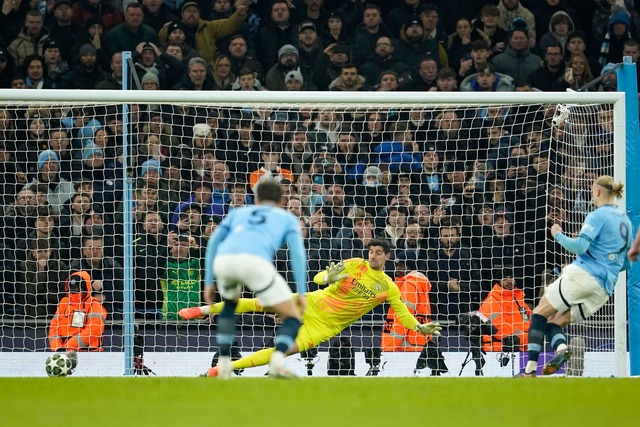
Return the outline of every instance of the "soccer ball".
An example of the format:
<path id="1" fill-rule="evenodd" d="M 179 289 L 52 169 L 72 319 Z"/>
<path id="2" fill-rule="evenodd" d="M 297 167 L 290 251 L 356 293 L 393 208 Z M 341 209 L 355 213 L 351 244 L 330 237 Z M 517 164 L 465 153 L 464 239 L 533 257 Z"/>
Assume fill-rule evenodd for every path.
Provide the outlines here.
<path id="1" fill-rule="evenodd" d="M 46 359 L 45 365 L 45 369 L 48 376 L 53 377 L 64 377 L 72 374 L 72 362 L 69 357 L 65 354 L 61 353 L 56 353 Z"/>

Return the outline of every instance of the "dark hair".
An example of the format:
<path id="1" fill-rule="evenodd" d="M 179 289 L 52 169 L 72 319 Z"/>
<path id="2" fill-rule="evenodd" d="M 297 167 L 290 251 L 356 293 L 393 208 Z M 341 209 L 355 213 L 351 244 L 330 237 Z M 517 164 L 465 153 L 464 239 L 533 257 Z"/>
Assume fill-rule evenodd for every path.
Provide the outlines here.
<path id="1" fill-rule="evenodd" d="M 145 223 L 149 215 L 158 215 L 162 220 L 162 216 L 158 211 L 152 210 L 150 210 L 145 212 L 144 211 L 141 222 Z"/>
<path id="2" fill-rule="evenodd" d="M 255 77 L 255 73 L 254 72 L 251 68 L 245 67 L 244 67 L 239 71 L 238 76 L 238 77 L 246 75 L 251 75 Z"/>
<path id="3" fill-rule="evenodd" d="M 82 246 L 85 247 L 88 241 L 91 240 L 98 240 L 103 241 L 103 237 L 102 235 L 94 234 L 85 234 L 82 238 Z"/>
<path id="4" fill-rule="evenodd" d="M 55 217 L 55 213 L 52 207 L 48 205 L 41 205 L 37 207 L 36 212 L 36 217 Z"/>
<path id="5" fill-rule="evenodd" d="M 627 40 L 623 43 L 624 48 L 625 47 L 638 47 L 640 46 L 640 42 L 637 39 L 631 38 Z"/>
<path id="6" fill-rule="evenodd" d="M 561 53 L 563 50 L 563 48 L 560 42 L 556 41 L 554 42 L 550 42 L 546 45 L 545 49 L 545 53 L 547 52 L 549 48 L 556 48 L 560 49 Z"/>
<path id="7" fill-rule="evenodd" d="M 28 69 L 31 63 L 31 62 L 36 61 L 40 62 L 40 63 L 43 68 L 43 78 L 42 76 L 43 80 L 46 74 L 47 66 L 45 60 L 42 56 L 35 54 L 31 54 L 24 58 L 22 67 L 23 67 L 22 71 L 23 75 L 28 76 Z"/>
<path id="8" fill-rule="evenodd" d="M 279 183 L 273 179 L 264 179 L 258 183 L 256 191 L 256 196 L 259 201 L 270 201 L 279 204 L 282 198 L 282 189 Z"/>
<path id="9" fill-rule="evenodd" d="M 363 10 L 363 12 L 370 9 L 374 9 L 377 10 L 382 16 L 382 13 L 380 7 L 377 5 L 372 3 L 368 3 L 366 4 L 365 4 L 362 10 Z"/>
<path id="10" fill-rule="evenodd" d="M 438 71 L 438 72 L 437 78 L 439 79 L 456 78 L 456 75 L 455 70 L 450 67 L 444 67 Z"/>
<path id="11" fill-rule="evenodd" d="M 389 254 L 390 252 L 390 246 L 387 240 L 386 240 L 382 238 L 374 238 L 370 240 L 371 241 L 367 244 L 367 248 L 369 249 L 374 246 L 377 246 L 382 248 L 385 254 Z"/>
<path id="12" fill-rule="evenodd" d="M 285 0 L 272 0 L 270 9 L 271 7 L 272 9 L 273 5 L 281 3 L 285 3 L 286 4 L 288 9 L 290 9 L 289 3 Z"/>
<path id="13" fill-rule="evenodd" d="M 567 36 L 567 43 L 571 40 L 575 38 L 579 38 L 586 42 L 587 38 L 586 34 L 583 32 L 579 30 L 575 30 L 570 32 L 569 33 Z"/>
<path id="14" fill-rule="evenodd" d="M 140 9 L 144 10 L 141 4 L 136 2 L 132 2 L 128 4 L 127 5 L 125 9 L 125 14 L 129 9 L 133 8 L 136 9 Z"/>
<path id="15" fill-rule="evenodd" d="M 489 50 L 490 46 L 484 40 L 480 39 L 472 41 L 471 44 L 471 50 Z"/>
<path id="16" fill-rule="evenodd" d="M 247 40 L 245 36 L 241 34 L 236 34 L 232 36 L 231 36 L 229 40 L 229 44 L 233 41 L 237 39 L 241 39 L 245 41 L 246 44 Z"/>
<path id="17" fill-rule="evenodd" d="M 46 250 L 50 249 L 50 243 L 48 239 L 44 238 L 35 238 L 37 239 L 32 239 L 29 244 L 29 249 L 34 250 Z"/>
<path id="18" fill-rule="evenodd" d="M 49 189 L 46 184 L 36 184 L 38 185 L 33 185 L 31 188 L 34 193 L 47 193 L 48 195 Z"/>

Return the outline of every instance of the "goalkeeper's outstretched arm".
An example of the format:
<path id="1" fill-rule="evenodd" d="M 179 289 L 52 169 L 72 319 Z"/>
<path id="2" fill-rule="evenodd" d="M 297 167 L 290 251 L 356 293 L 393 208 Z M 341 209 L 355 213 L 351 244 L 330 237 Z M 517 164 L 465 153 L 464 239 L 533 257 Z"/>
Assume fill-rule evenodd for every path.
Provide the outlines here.
<path id="1" fill-rule="evenodd" d="M 387 301 L 394 310 L 398 318 L 405 328 L 419 332 L 428 335 L 440 335 L 441 326 L 436 322 L 430 322 L 422 325 L 411 313 L 404 302 L 402 301 L 399 289 L 394 285 L 390 290 Z"/>
<path id="2" fill-rule="evenodd" d="M 316 274 L 313 279 L 316 284 L 321 285 L 329 285 L 344 279 L 349 276 L 344 272 L 346 268 L 344 262 L 340 261 L 342 262 L 336 263 L 332 263 L 326 267 L 325 271 L 321 271 Z"/>

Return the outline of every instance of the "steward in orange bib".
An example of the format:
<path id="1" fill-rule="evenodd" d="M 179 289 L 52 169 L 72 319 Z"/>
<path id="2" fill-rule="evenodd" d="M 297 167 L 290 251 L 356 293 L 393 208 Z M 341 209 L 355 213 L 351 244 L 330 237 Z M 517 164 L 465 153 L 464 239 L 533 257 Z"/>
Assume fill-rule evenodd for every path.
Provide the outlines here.
<path id="1" fill-rule="evenodd" d="M 395 282 L 400 291 L 402 299 L 405 303 L 410 313 L 421 323 L 427 323 L 431 314 L 430 302 L 428 294 L 431 288 L 431 284 L 424 274 L 417 271 L 408 271 L 405 253 L 399 252 L 396 255 L 396 277 Z M 405 328 L 400 321 L 392 308 L 389 309 L 383 330 L 381 347 L 382 351 L 418 352 L 422 351 L 427 342 L 432 339 L 432 335 L 425 335 L 419 332 Z"/>
<path id="2" fill-rule="evenodd" d="M 69 294 L 60 301 L 56 313 L 51 322 L 48 338 L 51 350 L 56 351 L 63 349 L 67 350 L 88 351 L 102 351 L 102 341 L 107 313 L 99 300 L 91 295 L 92 289 L 90 275 L 85 271 L 79 271 L 70 275 L 65 284 L 65 288 Z"/>
<path id="3" fill-rule="evenodd" d="M 498 332 L 493 337 L 482 335 L 482 349 L 486 351 L 501 352 L 526 351 L 528 340 L 528 332 L 530 324 L 531 310 L 524 300 L 524 291 L 515 287 L 515 279 L 507 271 L 500 282 L 495 284 L 491 291 L 480 306 L 479 312 L 486 316 Z"/>

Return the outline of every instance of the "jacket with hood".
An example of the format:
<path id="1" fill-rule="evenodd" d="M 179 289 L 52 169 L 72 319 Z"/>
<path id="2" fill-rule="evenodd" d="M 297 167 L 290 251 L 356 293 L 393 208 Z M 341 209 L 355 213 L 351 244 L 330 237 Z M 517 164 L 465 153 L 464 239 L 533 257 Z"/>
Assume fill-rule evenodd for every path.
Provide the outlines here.
<path id="1" fill-rule="evenodd" d="M 549 23 L 548 32 L 541 37 L 539 45 L 542 52 L 545 52 L 547 47 L 558 42 L 562 47 L 563 54 L 565 52 L 566 44 L 568 37 L 566 36 L 561 36 L 554 32 L 552 25 L 553 20 L 556 16 L 565 15 L 569 22 L 569 26 L 567 35 L 574 31 L 575 27 L 574 23 L 570 15 L 563 11 L 559 11 L 554 14 L 551 19 Z"/>
<path id="2" fill-rule="evenodd" d="M 632 38 L 631 27 L 631 18 L 629 14 L 626 10 L 621 10 L 614 13 L 609 20 L 606 34 L 604 34 L 603 39 L 600 44 L 599 61 L 602 66 L 610 62 L 615 63 L 621 62 L 624 42 Z M 616 37 L 613 33 L 613 26 L 617 24 L 626 24 L 626 32 L 620 37 Z"/>
<path id="3" fill-rule="evenodd" d="M 16 39 L 11 42 L 7 49 L 15 61 L 18 66 L 22 65 L 23 61 L 27 56 L 35 54 L 40 55 L 42 51 L 44 43 L 48 40 L 48 33 L 47 28 L 43 27 L 38 37 L 34 37 L 28 34 L 26 28 L 23 28 Z"/>
<path id="4" fill-rule="evenodd" d="M 552 5 L 545 1 L 539 2 L 539 6 L 531 11 L 535 17 L 535 24 L 540 33 L 544 29 L 548 28 L 552 17 L 556 13 L 560 11 L 568 14 L 576 30 L 582 29 L 580 18 L 576 9 L 568 5 L 566 0 L 560 0 L 558 4 Z"/>
<path id="5" fill-rule="evenodd" d="M 498 332 L 492 337 L 486 336 L 482 336 L 483 350 L 488 351 L 502 351 L 502 339 L 509 336 L 517 336 L 520 341 L 520 348 L 522 352 L 526 349 L 528 342 L 529 320 L 532 314 L 531 310 L 524 300 L 524 293 L 521 289 L 515 288 L 511 290 L 504 289 L 499 283 L 496 283 L 489 294 L 481 304 L 479 311 L 491 321 L 492 325 L 496 327 Z"/>
<path id="6" fill-rule="evenodd" d="M 421 323 L 426 323 L 430 321 L 431 311 L 429 296 L 431 285 L 425 275 L 417 271 L 413 271 L 402 277 L 396 278 L 395 282 L 401 292 L 401 296 L 411 314 Z M 426 336 L 416 331 L 405 328 L 400 321 L 392 308 L 389 309 L 383 330 L 381 347 L 383 351 L 421 351 L 426 343 L 432 339 L 432 335 Z"/>
<path id="7" fill-rule="evenodd" d="M 85 271 L 78 271 L 70 275 L 65 284 L 65 288 L 69 294 L 60 301 L 57 311 L 51 322 L 48 337 L 51 350 L 56 351 L 60 349 L 82 351 L 103 351 L 102 342 L 107 312 L 98 299 L 91 295 L 92 289 L 90 275 Z"/>

